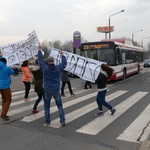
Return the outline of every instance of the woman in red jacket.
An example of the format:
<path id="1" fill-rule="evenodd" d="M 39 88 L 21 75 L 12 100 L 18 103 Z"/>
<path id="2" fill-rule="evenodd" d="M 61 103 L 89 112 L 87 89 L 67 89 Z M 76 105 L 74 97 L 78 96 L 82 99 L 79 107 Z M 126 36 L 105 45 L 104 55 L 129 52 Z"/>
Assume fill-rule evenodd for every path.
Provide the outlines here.
<path id="1" fill-rule="evenodd" d="M 30 88 L 30 79 L 34 77 L 30 74 L 30 70 L 28 66 L 29 65 L 29 61 L 27 60 L 25 60 L 21 66 L 21 67 L 23 74 L 22 80 L 25 86 L 25 94 L 24 99 L 25 101 L 29 101 L 29 97 L 28 99 Z"/>

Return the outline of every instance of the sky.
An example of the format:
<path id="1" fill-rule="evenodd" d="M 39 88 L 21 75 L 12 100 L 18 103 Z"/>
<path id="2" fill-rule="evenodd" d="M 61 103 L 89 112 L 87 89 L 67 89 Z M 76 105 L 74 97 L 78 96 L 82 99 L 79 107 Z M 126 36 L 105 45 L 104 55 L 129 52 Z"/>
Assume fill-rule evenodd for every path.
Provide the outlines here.
<path id="1" fill-rule="evenodd" d="M 118 38 L 122 37 L 131 38 L 133 33 L 134 40 L 139 43 L 143 43 L 145 46 L 150 40 L 150 23 L 149 19 L 150 13 L 150 0 L 92 0 L 0 0 L 0 46 L 10 43 L 12 43 L 27 39 L 29 33 L 35 30 L 40 41 L 43 42 L 44 40 L 51 41 L 59 40 L 63 42 L 69 40 L 73 40 L 73 34 L 75 31 L 79 31 L 84 40 L 91 41 L 99 41 L 106 38 L 104 33 L 97 32 L 97 27 L 108 26 L 109 16 L 111 16 L 110 19 L 111 26 L 114 26 L 114 30 L 111 34 L 111 38 Z M 121 10 L 125 11 L 114 15 L 112 14 L 122 11 Z"/>

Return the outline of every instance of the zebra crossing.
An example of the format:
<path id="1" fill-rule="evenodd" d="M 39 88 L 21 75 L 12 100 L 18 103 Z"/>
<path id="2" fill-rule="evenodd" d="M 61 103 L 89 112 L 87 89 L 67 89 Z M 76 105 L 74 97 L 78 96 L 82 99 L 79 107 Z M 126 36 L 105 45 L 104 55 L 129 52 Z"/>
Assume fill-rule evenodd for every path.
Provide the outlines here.
<path id="1" fill-rule="evenodd" d="M 115 106 L 116 110 L 117 110 L 115 114 L 116 115 L 111 116 L 109 111 L 105 112 L 103 117 L 97 117 L 93 119 L 79 128 L 74 131 L 74 132 L 87 135 L 91 135 L 93 136 L 98 134 L 109 125 L 113 122 L 135 104 L 143 99 L 149 93 L 147 92 L 143 92 L 137 91 Z M 145 132 L 142 130 L 148 131 L 150 127 L 149 126 L 149 122 L 150 118 L 149 114 L 150 110 L 150 103 L 136 119 L 132 122 L 131 123 L 117 138 L 117 140 L 120 140 L 132 142 L 136 142 L 138 137 L 142 141 L 146 140 L 145 139 L 149 134 L 149 132 Z M 29 112 L 28 115 L 24 115 L 20 120 L 22 122 L 26 123 L 30 123 L 36 121 L 37 121 L 42 118 L 44 118 L 44 110 L 39 111 L 39 113 L 35 114 L 31 114 L 32 108 L 35 101 L 37 97 L 33 90 L 30 91 L 34 93 L 32 96 L 29 102 L 24 102 L 23 100 L 19 100 L 24 91 L 16 92 L 12 93 L 13 101 L 10 108 L 9 113 L 10 117 L 20 113 Z M 65 113 L 66 123 L 68 124 L 72 122 L 74 122 L 81 117 L 85 117 L 90 113 L 95 110 L 96 112 L 97 108 L 97 105 L 95 101 L 89 101 L 89 102 L 76 109 L 69 111 L 71 112 Z M 88 101 L 90 99 L 95 97 L 98 91 L 90 92 L 90 89 L 88 93 L 86 95 L 76 98 L 71 97 L 72 99 L 68 101 L 64 101 L 63 104 L 64 109 L 66 109 L 78 104 Z M 119 90 L 111 93 L 108 93 L 106 97 L 106 101 L 109 102 L 113 101 L 117 98 L 118 98 L 129 92 L 126 90 Z M 59 118 L 57 117 L 51 121 L 50 128 L 54 128 L 56 129 L 61 128 L 61 124 L 59 122 Z M 58 111 L 56 105 L 53 105 L 50 110 L 52 114 Z M 88 91 L 83 89 L 83 90 L 76 91 L 76 94 L 80 94 Z M 37 106 L 43 108 L 43 101 Z M 67 99 L 70 95 L 69 94 L 65 96 Z M 62 98 L 62 100 L 64 99 L 66 98 Z M 0 109 L 1 111 L 1 107 L 0 105 Z M 54 101 L 53 99 L 52 102 Z"/>

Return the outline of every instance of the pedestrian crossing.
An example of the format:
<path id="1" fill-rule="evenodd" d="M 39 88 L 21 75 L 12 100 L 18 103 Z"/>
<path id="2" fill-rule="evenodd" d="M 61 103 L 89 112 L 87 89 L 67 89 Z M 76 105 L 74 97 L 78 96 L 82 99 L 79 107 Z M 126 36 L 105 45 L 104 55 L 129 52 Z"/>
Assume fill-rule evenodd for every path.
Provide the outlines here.
<path id="1" fill-rule="evenodd" d="M 117 111 L 114 115 L 110 115 L 110 111 L 105 112 L 103 117 L 93 117 L 89 122 L 78 128 L 74 130 L 74 132 L 86 135 L 96 136 L 97 135 L 108 126 L 115 121 L 123 114 L 127 112 L 130 108 L 140 101 L 142 101 L 144 98 L 148 93 L 149 92 L 144 92 L 138 91 L 129 96 L 122 100 L 122 102 L 118 103 L 115 107 Z M 86 95 L 79 97 L 72 97 L 68 94 L 67 93 L 66 98 L 62 98 L 63 103 L 63 108 L 66 109 L 72 107 L 76 105 L 81 104 L 80 108 L 73 109 L 69 112 L 65 113 L 66 123 L 67 124 L 74 122 L 82 117 L 87 117 L 88 114 L 93 112 L 93 111 L 97 112 L 97 105 L 95 101 L 90 101 L 90 99 L 94 98 L 94 100 L 97 94 L 97 90 L 90 92 L 90 89 L 86 90 L 82 89 L 83 90 L 77 90 L 76 95 L 86 92 Z M 144 132 L 143 129 L 146 131 L 149 129 L 148 123 L 149 124 L 150 117 L 149 112 L 150 114 L 150 105 L 148 105 L 138 117 L 123 131 L 120 135 L 115 139 L 120 140 L 132 142 L 136 142 L 138 138 L 138 140 L 145 140 L 145 139 L 149 134 L 149 132 Z M 26 123 L 31 123 L 40 119 L 43 118 L 43 124 L 44 122 L 44 110 L 42 109 L 36 114 L 31 114 L 32 109 L 34 103 L 37 98 L 37 97 L 33 90 L 29 91 L 34 93 L 31 98 L 29 102 L 25 102 L 22 100 L 20 100 L 21 95 L 23 95 L 25 91 L 21 91 L 12 93 L 13 100 L 11 105 L 10 108 L 9 113 L 10 117 L 16 115 L 20 113 L 29 112 L 28 115 L 23 116 L 21 120 L 19 121 Z M 108 102 L 115 101 L 115 99 L 120 98 L 129 92 L 130 91 L 124 90 L 118 90 L 113 92 L 107 93 L 106 100 Z M 56 129 L 61 128 L 61 124 L 59 122 L 59 118 L 57 117 L 51 121 L 50 128 L 54 128 Z M 50 110 L 51 111 L 51 115 L 57 112 L 58 110 L 56 106 L 57 105 L 53 105 Z M 43 101 L 41 101 L 38 106 L 39 107 L 43 108 Z M 71 97 L 72 98 L 68 101 L 63 101 L 65 99 L 69 97 Z M 69 91 L 64 91 L 69 93 Z M 53 102 L 55 100 L 52 100 L 52 104 Z M 1 111 L 1 107 L 0 105 L 0 109 Z"/>

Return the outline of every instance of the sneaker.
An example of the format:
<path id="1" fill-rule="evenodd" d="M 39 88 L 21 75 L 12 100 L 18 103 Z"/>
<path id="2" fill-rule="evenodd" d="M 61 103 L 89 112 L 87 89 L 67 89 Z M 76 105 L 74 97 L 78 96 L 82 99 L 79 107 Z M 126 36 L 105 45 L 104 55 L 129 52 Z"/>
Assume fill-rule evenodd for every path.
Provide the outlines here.
<path id="1" fill-rule="evenodd" d="M 116 109 L 112 109 L 111 111 L 111 115 L 115 115 L 114 114 L 116 111 Z"/>
<path id="2" fill-rule="evenodd" d="M 64 122 L 62 122 L 61 125 L 64 126 L 67 124 Z"/>
<path id="3" fill-rule="evenodd" d="M 24 101 L 29 101 L 29 98 L 25 98 Z"/>
<path id="4" fill-rule="evenodd" d="M 103 116 L 104 113 L 101 111 L 99 111 L 99 112 L 94 115 L 96 116 Z"/>
<path id="5" fill-rule="evenodd" d="M 49 127 L 51 125 L 46 123 L 42 125 L 45 126 Z"/>
<path id="6" fill-rule="evenodd" d="M 40 111 L 34 110 L 31 112 L 34 114 L 39 112 Z"/>
<path id="7" fill-rule="evenodd" d="M 6 121 L 9 121 L 9 117 L 5 116 L 1 116 L 2 119 Z"/>
<path id="8" fill-rule="evenodd" d="M 76 94 L 72 93 L 71 96 L 74 96 Z"/>

